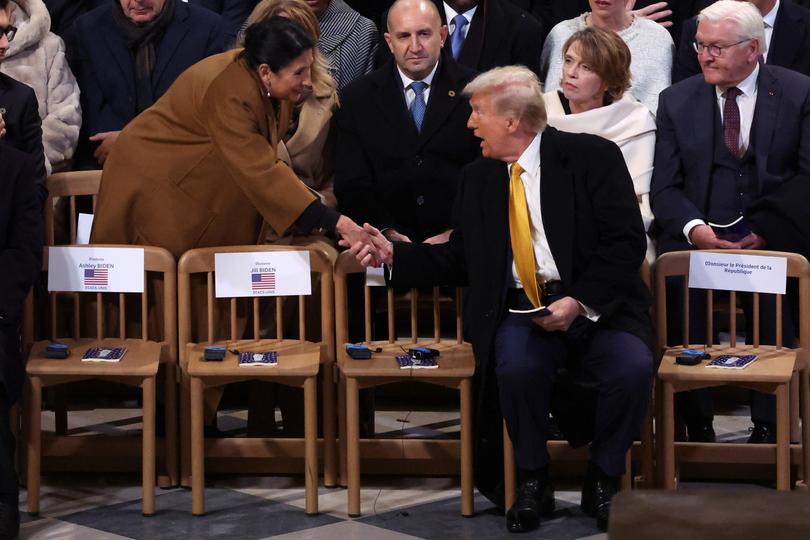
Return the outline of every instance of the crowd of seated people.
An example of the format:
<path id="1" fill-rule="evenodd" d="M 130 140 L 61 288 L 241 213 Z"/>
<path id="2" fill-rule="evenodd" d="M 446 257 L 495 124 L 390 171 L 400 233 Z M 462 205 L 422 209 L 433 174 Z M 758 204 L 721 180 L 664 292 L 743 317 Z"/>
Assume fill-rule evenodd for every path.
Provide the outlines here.
<path id="1" fill-rule="evenodd" d="M 807 224 L 795 202 L 807 192 L 810 159 L 810 1 L 788 0 L 442 0 L 0 0 L 0 166 L 9 170 L 0 187 L 28 176 L 32 189 L 13 193 L 47 200 L 46 178 L 52 171 L 104 169 L 92 241 L 167 247 L 178 259 L 190 247 L 286 241 L 297 235 L 349 248 L 366 264 L 397 263 L 391 277 L 398 284 L 465 284 L 481 304 L 467 323 L 493 387 L 476 406 L 503 412 L 517 450 L 521 475 L 517 500 L 507 518 L 510 531 L 532 530 L 548 508 L 551 485 L 544 445 L 549 392 L 537 390 L 519 404 L 526 381 L 543 375 L 509 359 L 519 339 L 536 355 L 554 357 L 546 372 L 574 357 L 587 362 L 605 387 L 636 396 L 611 407 L 621 418 L 601 417 L 583 502 L 603 527 L 622 466 L 617 463 L 635 434 L 646 401 L 636 395 L 649 385 L 647 300 L 623 267 L 670 251 L 698 249 L 790 249 L 809 255 Z M 715 441 L 711 393 L 695 390 L 677 398 L 689 441 Z M 586 350 L 594 343 L 638 352 L 624 386 L 606 376 Z M 773 396 L 752 394 L 753 443 L 775 441 Z M 17 299 L 31 280 L 19 278 L 15 295 L 0 286 L 0 325 L 19 325 Z M 506 307 L 535 308 L 548 301 L 549 318 L 527 326 L 505 315 Z M 709 224 L 732 221 L 743 216 L 751 230 L 741 241 L 718 238 Z M 795 338 L 790 298 L 784 305 L 784 329 L 762 325 L 762 342 Z M 0 392 L 0 412 L 17 393 L 7 377 Z M 523 406 L 531 402 L 545 419 L 529 422 Z M 484 246 L 503 266 L 495 268 L 480 255 Z M 701 314 L 691 318 L 692 335 L 700 339 Z M 680 336 L 680 316 L 674 315 L 669 337 Z M 599 278 L 592 277 L 585 261 L 602 264 Z M 500 440 L 479 425 L 480 439 Z M 416 260 L 434 260 L 432 268 L 420 268 Z M 488 286 L 507 299 L 490 300 Z M 742 296 L 743 311 L 750 311 L 752 299 Z M 560 178 L 572 179 L 565 189 L 554 183 Z"/>

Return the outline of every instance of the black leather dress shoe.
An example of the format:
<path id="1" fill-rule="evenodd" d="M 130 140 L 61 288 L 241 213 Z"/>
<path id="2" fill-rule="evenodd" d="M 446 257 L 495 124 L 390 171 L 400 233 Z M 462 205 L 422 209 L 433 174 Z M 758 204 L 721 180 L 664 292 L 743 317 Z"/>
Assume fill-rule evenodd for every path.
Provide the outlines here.
<path id="1" fill-rule="evenodd" d="M 750 444 L 776 444 L 776 430 L 774 426 L 764 423 L 759 423 L 755 422 L 754 427 L 747 442 Z"/>
<path id="2" fill-rule="evenodd" d="M 581 506 L 584 513 L 592 517 L 596 518 L 598 528 L 603 531 L 607 530 L 612 497 L 619 491 L 620 478 L 607 475 L 594 462 L 589 462 L 588 469 L 583 486 L 581 502 Z"/>
<path id="3" fill-rule="evenodd" d="M 540 517 L 549 515 L 553 513 L 555 504 L 553 488 L 550 482 L 537 479 L 529 479 L 521 482 L 517 490 L 516 498 L 514 503 L 507 513 L 507 530 L 514 533 L 527 532 L 537 529 L 540 524 Z"/>
<path id="4" fill-rule="evenodd" d="M 687 436 L 689 442 L 695 442 L 712 443 L 716 442 L 716 437 L 711 420 L 700 420 L 702 421 L 689 422 L 687 425 Z"/>

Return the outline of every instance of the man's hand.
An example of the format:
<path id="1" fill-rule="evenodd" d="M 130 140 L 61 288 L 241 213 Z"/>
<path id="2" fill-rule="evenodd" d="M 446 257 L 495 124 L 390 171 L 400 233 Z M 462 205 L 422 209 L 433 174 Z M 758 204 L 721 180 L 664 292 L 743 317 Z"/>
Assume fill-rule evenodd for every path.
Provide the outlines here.
<path id="1" fill-rule="evenodd" d="M 671 16 L 673 11 L 666 9 L 668 7 L 668 3 L 664 1 L 655 3 L 643 8 L 636 10 L 633 9 L 637 0 L 625 0 L 625 6 L 627 10 L 632 12 L 636 16 L 649 19 L 658 23 L 665 28 L 671 27 L 673 24 L 671 21 L 661 20 Z"/>
<path id="2" fill-rule="evenodd" d="M 393 228 L 389 228 L 382 233 L 386 239 L 393 243 L 395 241 L 411 243 L 410 238 L 405 235 L 401 234 Z"/>
<path id="3" fill-rule="evenodd" d="M 751 250 L 764 249 L 766 246 L 765 239 L 755 233 L 751 232 L 745 237 L 739 241 L 739 247 L 742 249 L 753 249 Z"/>
<path id="4" fill-rule="evenodd" d="M 424 240 L 423 243 L 428 244 L 443 244 L 448 242 L 453 229 L 449 229 L 449 230 Z"/>
<path id="5" fill-rule="evenodd" d="M 546 331 L 566 331 L 571 325 L 578 315 L 584 314 L 584 311 L 578 301 L 571 297 L 565 296 L 547 306 L 547 308 L 551 313 L 545 316 L 533 318 L 533 322 Z"/>
<path id="6" fill-rule="evenodd" d="M 715 233 L 711 227 L 705 224 L 701 224 L 694 227 L 690 232 L 690 237 L 691 243 L 699 249 L 741 249 L 741 243 L 735 243 L 724 240 L 718 239 Z"/>
<path id="7" fill-rule="evenodd" d="M 6 134 L 5 124 L 4 119 L 2 112 L 0 112 L 0 138 L 3 138 Z"/>
<path id="8" fill-rule="evenodd" d="M 349 248 L 348 252 L 355 256 L 362 265 L 368 267 L 378 267 L 382 264 L 391 266 L 393 262 L 393 245 L 379 230 L 367 223 L 363 227 L 364 232 L 368 234 L 369 242 L 361 242 L 351 243 L 344 238 L 339 241 L 340 246 Z"/>
<path id="9" fill-rule="evenodd" d="M 374 245 L 372 241 L 371 234 L 345 215 L 341 215 L 336 225 L 336 232 L 342 237 L 339 241 L 339 245 L 354 249 L 353 254 L 356 254 L 362 247 L 369 247 L 368 253 L 375 255 Z M 375 258 L 374 263 L 368 266 L 379 266 L 380 263 Z"/>
<path id="10" fill-rule="evenodd" d="M 90 137 L 89 140 L 95 142 L 101 142 L 94 152 L 94 156 L 99 163 L 99 164 L 103 165 L 120 133 L 120 131 L 110 131 L 98 133 Z"/>

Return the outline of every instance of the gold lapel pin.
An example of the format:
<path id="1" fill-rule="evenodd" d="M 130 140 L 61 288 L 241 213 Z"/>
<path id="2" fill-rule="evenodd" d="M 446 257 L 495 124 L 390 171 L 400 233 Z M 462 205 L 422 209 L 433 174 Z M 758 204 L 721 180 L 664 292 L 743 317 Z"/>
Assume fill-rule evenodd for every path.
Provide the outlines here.
<path id="1" fill-rule="evenodd" d="M 449 98 L 450 97 L 454 97 L 456 96 L 456 92 L 452 90 L 451 89 L 448 93 Z"/>

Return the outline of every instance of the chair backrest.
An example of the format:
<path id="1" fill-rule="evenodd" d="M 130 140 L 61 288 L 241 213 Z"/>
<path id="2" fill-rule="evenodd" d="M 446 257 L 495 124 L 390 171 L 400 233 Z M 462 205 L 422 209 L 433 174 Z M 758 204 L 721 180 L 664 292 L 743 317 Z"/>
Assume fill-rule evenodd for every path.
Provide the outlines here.
<path id="1" fill-rule="evenodd" d="M 45 241 L 46 245 L 55 245 L 54 202 L 56 198 L 67 198 L 69 209 L 69 233 L 68 244 L 76 244 L 78 214 L 77 213 L 76 197 L 83 196 L 92 196 L 92 207 L 95 211 L 97 195 L 100 187 L 102 171 L 98 170 L 90 171 L 76 171 L 56 173 L 49 176 L 47 180 L 47 185 L 50 197 L 46 203 L 44 217 Z"/>
<path id="2" fill-rule="evenodd" d="M 349 306 L 347 284 L 347 276 L 351 274 L 365 274 L 366 270 L 350 253 L 344 252 L 338 257 L 335 268 L 336 343 L 341 344 L 349 342 L 348 315 Z M 442 341 L 441 315 L 441 305 L 442 295 L 439 287 L 433 287 L 432 295 L 433 342 L 438 343 Z M 369 343 L 373 341 L 372 326 L 372 289 L 384 288 L 364 285 L 364 342 Z M 387 288 L 387 339 L 389 343 L 397 342 L 395 311 L 395 292 L 393 288 Z M 410 342 L 415 344 L 419 340 L 418 323 L 418 302 L 419 294 L 418 289 L 410 289 Z M 462 316 L 462 299 L 461 288 L 456 288 L 455 293 L 455 334 L 454 341 L 459 344 L 463 343 Z"/>
<path id="3" fill-rule="evenodd" d="M 177 339 L 176 264 L 172 255 L 166 249 L 150 246 L 96 245 L 92 247 L 103 247 L 140 248 L 144 250 L 144 279 L 145 287 L 143 293 L 91 292 L 49 292 L 48 313 L 48 338 L 53 341 L 66 338 L 76 339 L 90 337 L 98 340 L 107 337 L 123 339 L 139 339 L 159 342 L 162 346 L 161 362 L 175 361 Z M 48 248 L 43 253 L 43 273 L 48 272 Z M 72 297 L 72 309 L 68 309 L 58 298 Z M 91 300 L 94 314 L 89 312 L 91 304 L 82 301 L 83 297 Z M 137 327 L 137 334 L 130 331 L 132 327 Z M 65 317 L 71 319 L 69 323 L 64 322 Z M 94 320 L 92 325 L 88 324 L 88 320 Z"/>
<path id="4" fill-rule="evenodd" d="M 190 343 L 213 343 L 221 341 L 237 341 L 243 338 L 246 329 L 244 314 L 252 319 L 251 337 L 256 341 L 271 330 L 262 324 L 263 318 L 275 318 L 275 340 L 285 341 L 284 316 L 286 309 L 297 309 L 297 334 L 290 341 L 321 343 L 327 358 L 334 358 L 334 309 L 332 264 L 327 254 L 313 246 L 294 246 L 248 245 L 192 249 L 182 256 L 178 264 L 179 324 L 180 361 L 184 364 L 186 345 Z M 286 252 L 290 251 L 308 251 L 310 255 L 311 276 L 320 286 L 321 335 L 318 341 L 308 339 L 306 325 L 306 296 L 297 296 L 297 308 L 289 303 L 285 306 L 285 297 L 278 296 L 216 299 L 215 294 L 215 253 L 265 252 Z M 195 289 L 195 278 L 199 280 L 199 290 Z M 195 337 L 195 326 L 201 329 Z"/>
<path id="5" fill-rule="evenodd" d="M 656 328 L 659 351 L 667 347 L 667 277 L 683 277 L 682 293 L 684 307 L 682 315 L 683 324 L 682 344 L 687 347 L 690 343 L 689 326 L 690 317 L 688 281 L 691 251 L 678 251 L 664 254 L 657 259 L 654 266 Z M 799 345 L 806 349 L 810 344 L 810 263 L 801 255 L 792 253 L 750 250 L 706 250 L 706 252 L 715 253 L 783 257 L 787 260 L 787 277 L 799 281 Z M 706 345 L 713 346 L 713 316 L 715 312 L 714 290 L 706 289 Z M 760 293 L 751 293 L 753 305 L 752 322 L 753 331 L 752 342 L 755 347 L 760 347 Z M 737 291 L 729 291 L 729 330 L 731 347 L 736 347 L 737 312 L 736 307 Z M 778 294 L 775 298 L 776 340 L 775 344 L 778 349 L 783 346 L 782 327 L 782 303 L 784 295 Z M 785 344 L 791 348 L 794 344 Z"/>

